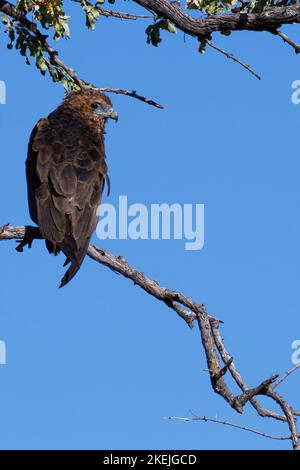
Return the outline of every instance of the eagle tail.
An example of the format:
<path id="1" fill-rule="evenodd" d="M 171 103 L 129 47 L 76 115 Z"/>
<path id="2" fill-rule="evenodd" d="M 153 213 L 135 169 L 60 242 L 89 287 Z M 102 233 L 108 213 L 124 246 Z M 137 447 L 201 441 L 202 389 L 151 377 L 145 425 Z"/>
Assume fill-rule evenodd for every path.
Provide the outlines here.
<path id="1" fill-rule="evenodd" d="M 83 261 L 86 255 L 89 244 L 89 240 L 87 240 L 87 241 L 83 247 L 74 254 L 70 253 L 70 251 L 63 246 L 61 248 L 64 253 L 67 257 L 65 262 L 64 265 L 65 266 L 70 263 L 72 264 L 70 266 L 61 280 L 61 282 L 59 288 L 61 288 L 71 281 L 76 274 L 80 268 Z"/>
<path id="2" fill-rule="evenodd" d="M 64 287 L 65 285 L 71 281 L 71 280 L 76 274 L 80 268 L 80 265 L 79 265 L 77 260 L 73 260 L 70 267 L 69 268 L 61 280 L 59 287 L 60 288 Z"/>

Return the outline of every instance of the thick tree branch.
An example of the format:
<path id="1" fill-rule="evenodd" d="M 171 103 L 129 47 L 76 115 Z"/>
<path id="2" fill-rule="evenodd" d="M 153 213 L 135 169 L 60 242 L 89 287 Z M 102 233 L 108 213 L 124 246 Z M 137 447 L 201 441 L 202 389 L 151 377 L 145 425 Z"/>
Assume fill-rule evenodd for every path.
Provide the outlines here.
<path id="1" fill-rule="evenodd" d="M 189 297 L 179 292 L 162 287 L 156 281 L 149 278 L 143 273 L 128 264 L 124 258 L 120 256 L 116 257 L 107 251 L 90 245 L 88 252 L 89 257 L 112 270 L 131 280 L 148 293 L 164 303 L 173 310 L 191 327 L 195 320 L 199 327 L 202 345 L 204 349 L 212 387 L 214 391 L 223 397 L 237 412 L 242 413 L 246 404 L 250 403 L 260 416 L 272 418 L 288 424 L 290 436 L 294 449 L 299 449 L 299 438 L 296 425 L 296 416 L 300 413 L 294 410 L 281 395 L 273 390 L 279 383 L 275 381 L 279 375 L 273 375 L 255 387 L 249 388 L 234 364 L 232 357 L 227 351 L 219 330 L 221 322 L 208 314 L 204 305 L 198 303 Z M 4 225 L 0 230 L 0 240 L 10 240 L 15 239 L 22 240 L 17 249 L 21 252 L 26 244 L 31 244 L 33 239 L 38 239 L 42 238 L 38 228 L 29 226 L 16 226 Z M 280 407 L 283 414 L 278 414 L 263 407 L 256 398 L 262 395 L 266 396 Z M 239 395 L 235 395 L 225 381 L 227 372 L 230 373 L 235 383 L 243 392 Z M 280 383 L 288 377 L 291 372 L 286 374 L 280 379 Z M 264 435 L 257 430 L 257 434 Z"/>
<path id="2" fill-rule="evenodd" d="M 273 384 L 273 390 L 277 387 L 293 373 L 300 368 L 300 363 L 297 364 L 288 370 L 286 372 L 283 376 L 276 381 L 277 382 Z"/>
<path id="3" fill-rule="evenodd" d="M 189 35 L 196 37 L 207 36 L 217 31 L 240 31 L 244 30 L 253 31 L 265 31 L 276 30 L 284 24 L 300 23 L 300 5 L 274 6 L 266 9 L 260 13 L 232 13 L 216 15 L 200 18 L 194 18 L 184 11 L 177 2 L 171 2 L 168 0 L 133 0 L 134 2 L 164 18 L 168 19 L 180 30 Z"/>
<path id="4" fill-rule="evenodd" d="M 231 356 L 227 350 L 225 346 L 224 342 L 221 336 L 218 323 L 211 322 L 212 332 L 216 346 L 221 357 L 224 363 L 229 363 L 228 368 L 229 371 L 232 377 L 244 394 L 249 388 L 247 384 L 237 369 Z M 286 417 L 267 409 L 262 407 L 256 398 L 252 397 L 249 401 L 253 407 L 261 417 L 267 417 L 281 421 L 286 422 Z M 231 361 L 229 364 L 230 359 Z"/>
<path id="5" fill-rule="evenodd" d="M 163 105 L 141 95 L 140 95 L 134 90 L 131 91 L 114 88 L 104 87 L 91 87 L 94 89 L 103 92 L 105 92 L 126 95 L 124 96 L 129 96 L 146 103 L 157 108 L 162 109 L 164 108 Z"/>
<path id="6" fill-rule="evenodd" d="M 252 31 L 266 31 L 278 35 L 287 43 L 293 47 L 297 54 L 300 50 L 300 46 L 293 41 L 278 29 L 282 24 L 300 23 L 300 4 L 292 5 L 272 6 L 259 13 L 233 13 L 214 15 L 198 18 L 194 18 L 181 8 L 179 3 L 166 0 L 133 0 L 133 1 L 159 17 L 170 20 L 176 27 L 186 34 L 196 37 L 227 57 L 238 63 L 256 77 L 260 79 L 259 75 L 248 65 L 237 58 L 211 42 L 211 33 L 218 31 L 224 32 L 245 30 Z M 41 33 L 37 27 L 36 23 L 29 20 L 23 12 L 19 10 L 12 4 L 4 0 L 0 0 L 0 11 L 1 11 L 21 24 L 34 34 L 49 57 L 50 63 L 61 71 L 80 88 L 86 86 L 73 69 L 67 65 L 59 58 L 58 54 L 47 41 L 48 36 Z M 113 10 L 108 10 L 96 4 L 97 8 L 102 16 L 133 20 L 151 17 L 144 15 L 134 15 Z M 155 107 L 162 108 L 161 105 L 132 91 L 112 88 L 101 88 L 105 91 L 120 94 L 135 98 Z"/>
<path id="7" fill-rule="evenodd" d="M 279 405 L 283 412 L 287 420 L 290 431 L 294 450 L 300 450 L 300 446 L 298 433 L 296 423 L 296 419 L 293 414 L 293 410 L 284 398 L 278 393 L 273 390 L 270 386 L 266 391 L 265 395 L 271 398 Z"/>
<path id="8" fill-rule="evenodd" d="M 300 4 L 275 6 L 267 8 L 262 13 L 234 13 L 211 15 L 200 18 L 194 18 L 181 8 L 179 3 L 166 0 L 132 0 L 136 3 L 154 13 L 158 16 L 169 20 L 179 29 L 186 34 L 198 38 L 228 58 L 238 63 L 257 78 L 261 78 L 251 67 L 223 49 L 217 46 L 211 42 L 211 34 L 218 31 L 223 33 L 235 31 L 254 31 L 259 32 L 266 31 L 277 35 L 283 39 L 283 41 L 293 47 L 296 53 L 300 53 L 300 46 L 293 41 L 286 35 L 277 29 L 286 24 L 300 23 Z"/>

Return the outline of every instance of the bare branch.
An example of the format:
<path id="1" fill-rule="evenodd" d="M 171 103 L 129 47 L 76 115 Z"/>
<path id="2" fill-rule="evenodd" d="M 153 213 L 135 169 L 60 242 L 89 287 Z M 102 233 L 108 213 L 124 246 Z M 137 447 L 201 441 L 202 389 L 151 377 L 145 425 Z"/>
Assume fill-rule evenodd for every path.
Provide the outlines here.
<path id="1" fill-rule="evenodd" d="M 130 91 L 115 88 L 103 87 L 91 87 L 94 89 L 99 91 L 104 92 L 119 94 L 132 97 L 146 103 L 157 108 L 161 109 L 165 108 L 160 104 L 150 99 L 140 95 L 135 91 L 134 90 Z"/>
<path id="2" fill-rule="evenodd" d="M 214 379 L 216 381 L 220 380 L 218 379 L 222 377 L 226 374 L 226 373 L 230 365 L 233 361 L 233 358 L 230 358 L 227 363 L 225 363 L 224 367 L 221 369 L 220 369 L 219 373 L 215 374 Z"/>
<path id="3" fill-rule="evenodd" d="M 207 44 L 212 48 L 216 50 L 227 57 L 229 59 L 230 59 L 239 64 L 243 67 L 253 75 L 259 80 L 261 80 L 261 77 L 248 65 L 244 63 L 232 54 L 225 51 L 225 50 L 214 44 L 209 40 L 206 40 Z"/>
<path id="4" fill-rule="evenodd" d="M 231 357 L 225 346 L 219 330 L 219 323 L 211 321 L 211 325 L 215 343 L 225 365 L 231 358 Z M 249 401 L 253 407 L 261 417 L 268 417 L 280 421 L 285 422 L 287 421 L 286 417 L 267 409 L 262 407 L 258 401 L 253 397 Z M 231 361 L 228 366 L 228 369 L 231 375 L 235 382 L 245 394 L 249 389 L 247 384 L 237 369 L 233 361 Z"/>
<path id="5" fill-rule="evenodd" d="M 226 420 L 221 420 L 214 418 L 207 418 L 206 416 L 200 417 L 190 417 L 192 418 L 185 417 L 181 417 L 171 416 L 164 419 L 183 421 L 187 422 L 196 421 L 211 422 L 232 427 L 252 433 L 256 434 L 265 438 L 267 438 L 275 440 L 291 440 L 291 436 L 276 436 L 272 435 L 259 431 L 255 429 L 233 423 Z"/>
<path id="6" fill-rule="evenodd" d="M 152 16 L 148 15 L 135 15 L 114 10 L 110 10 L 102 8 L 99 3 L 95 4 L 101 16 L 110 17 L 121 19 L 129 20 L 148 19 L 153 19 L 153 14 Z"/>
<path id="7" fill-rule="evenodd" d="M 215 392 L 221 396 L 239 413 L 243 413 L 245 405 L 250 402 L 260 416 L 272 418 L 287 423 L 291 434 L 290 438 L 294 449 L 299 449 L 299 439 L 295 416 L 300 414 L 294 410 L 281 395 L 274 391 L 274 388 L 293 372 L 289 370 L 279 381 L 274 383 L 278 376 L 274 374 L 269 378 L 263 381 L 257 387 L 249 388 L 234 364 L 232 357 L 227 350 L 219 330 L 221 322 L 208 314 L 204 305 L 197 302 L 182 293 L 162 287 L 156 281 L 149 278 L 143 273 L 128 264 L 122 256 L 117 257 L 103 249 L 90 245 L 88 251 L 89 257 L 112 270 L 131 280 L 149 294 L 163 302 L 174 311 L 191 327 L 196 319 L 201 335 L 201 342 L 204 350 L 212 387 Z M 31 245 L 33 239 L 38 239 L 42 238 L 38 228 L 29 226 L 21 226 L 13 227 L 7 224 L 0 228 L 0 240 L 8 240 L 17 239 L 22 240 L 17 249 L 21 252 L 26 244 Z M 282 415 L 264 408 L 256 398 L 261 395 L 268 397 L 280 407 L 283 413 Z M 231 390 L 224 380 L 228 371 L 237 385 L 242 390 L 242 394 L 236 396 Z M 264 435 L 257 430 L 257 434 Z M 248 430 L 248 428 L 240 427 Z"/>
<path id="8" fill-rule="evenodd" d="M 116 272 L 131 280 L 142 288 L 151 295 L 164 302 L 169 307 L 175 311 L 180 317 L 184 319 L 191 328 L 193 323 L 196 318 L 196 314 L 191 309 L 195 310 L 201 314 L 203 306 L 198 304 L 191 299 L 178 292 L 173 291 L 162 287 L 154 280 L 149 279 L 146 275 L 130 266 L 123 257 L 113 255 L 107 251 L 97 247 L 90 245 L 88 250 L 88 254 L 90 258 L 108 267 L 114 272 Z M 4 225 L 0 230 L 0 240 L 24 239 L 25 244 L 28 244 L 28 240 L 37 239 L 42 238 L 38 228 L 29 226 L 20 226 L 12 227 L 8 225 Z"/>
<path id="9" fill-rule="evenodd" d="M 243 413 L 243 407 L 236 400 L 236 398 L 227 386 L 223 376 L 225 372 L 221 365 L 212 332 L 210 320 L 203 305 L 202 307 L 204 315 L 197 315 L 198 324 L 201 335 L 201 341 L 204 348 L 207 363 L 212 387 L 215 392 L 220 395 L 239 413 Z M 228 368 L 231 367 L 227 364 L 230 362 L 230 357 L 226 363 Z M 216 320 L 214 323 L 219 324 Z"/>
<path id="10" fill-rule="evenodd" d="M 279 394 L 270 388 L 266 391 L 266 395 L 274 400 L 281 408 L 283 412 L 287 419 L 288 425 L 291 433 L 291 437 L 293 445 L 293 449 L 296 450 L 300 450 L 299 439 L 298 433 L 296 425 L 296 420 L 293 415 L 293 411 L 292 409 L 285 399 Z"/>
<path id="11" fill-rule="evenodd" d="M 273 389 L 273 390 L 277 387 L 288 377 L 293 373 L 300 368 L 300 362 L 293 367 L 288 370 L 287 371 L 279 380 L 274 383 L 272 387 Z"/>
<path id="12" fill-rule="evenodd" d="M 272 34 L 274 34 L 282 38 L 283 41 L 291 46 L 294 50 L 296 54 L 300 53 L 300 45 L 299 45 L 292 40 L 285 34 L 282 32 L 278 30 L 275 31 L 277 32 L 272 32 Z"/>
<path id="13" fill-rule="evenodd" d="M 273 374 L 271 377 L 265 380 L 260 384 L 256 387 L 251 389 L 246 390 L 244 393 L 237 397 L 236 396 L 236 401 L 242 406 L 243 406 L 254 397 L 258 395 L 262 395 L 266 394 L 268 390 L 270 385 L 278 378 L 278 374 Z"/>

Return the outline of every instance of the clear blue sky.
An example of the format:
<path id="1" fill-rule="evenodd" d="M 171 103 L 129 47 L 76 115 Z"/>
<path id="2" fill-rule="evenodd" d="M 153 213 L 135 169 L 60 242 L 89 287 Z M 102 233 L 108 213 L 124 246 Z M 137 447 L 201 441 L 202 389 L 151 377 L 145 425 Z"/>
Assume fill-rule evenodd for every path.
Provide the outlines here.
<path id="1" fill-rule="evenodd" d="M 300 338 L 299 317 L 300 162 L 299 143 L 300 107 L 291 104 L 291 82 L 300 78 L 299 57 L 277 37 L 260 33 L 237 33 L 228 38 L 216 36 L 214 40 L 252 65 L 263 77 L 260 82 L 239 66 L 212 50 L 200 57 L 194 39 L 164 34 L 163 43 L 157 48 L 147 45 L 144 31 L 147 23 L 101 19 L 94 33 L 83 29 L 84 20 L 77 7 L 72 7 L 72 40 L 56 44 L 65 61 L 75 67 L 83 78 L 98 85 L 134 89 L 165 104 L 165 110 L 161 111 L 127 97 L 110 95 L 120 116 L 119 124 L 109 123 L 107 130 L 106 145 L 112 192 L 107 202 L 117 202 L 119 195 L 127 195 L 130 203 L 205 203 L 205 247 L 200 251 L 185 251 L 181 241 L 104 241 L 102 245 L 168 287 L 181 290 L 206 305 L 211 314 L 225 321 L 222 333 L 233 356 L 249 385 L 254 386 L 275 372 L 282 373 L 291 366 L 291 342 Z M 0 365 L 0 449 L 217 449 L 289 449 L 289 444 L 265 440 L 244 432 L 212 424 L 166 421 L 165 416 L 189 416 L 190 412 L 229 420 L 275 434 L 287 434 L 286 426 L 258 418 L 248 406 L 242 418 L 211 391 L 198 330 L 190 331 L 176 314 L 125 279 L 87 259 L 78 275 L 65 289 L 58 289 L 64 258 L 49 256 L 42 242 L 36 241 L 32 249 L 20 254 L 15 252 L 15 242 L 1 242 L 1 282 L 0 337 L 7 344 L 7 365 Z M 63 89 L 41 76 L 35 68 L 26 66 L 22 57 L 6 49 L 2 38 L 0 79 L 7 83 L 7 105 L 0 105 L 1 157 L 0 198 L 2 223 L 29 224 L 24 167 L 28 138 L 36 121 L 54 109 L 63 97 Z M 280 389 L 295 406 L 299 406 L 299 375 L 295 374 Z M 300 26 L 286 29 L 297 39 Z"/>

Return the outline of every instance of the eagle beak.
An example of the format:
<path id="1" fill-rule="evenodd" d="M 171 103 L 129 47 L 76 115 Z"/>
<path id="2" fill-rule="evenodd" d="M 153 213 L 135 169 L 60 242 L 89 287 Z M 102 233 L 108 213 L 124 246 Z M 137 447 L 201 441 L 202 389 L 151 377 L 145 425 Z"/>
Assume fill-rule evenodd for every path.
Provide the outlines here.
<path id="1" fill-rule="evenodd" d="M 116 121 L 117 123 L 118 119 L 118 114 L 111 106 L 107 112 L 107 117 L 112 119 Z"/>
<path id="2" fill-rule="evenodd" d="M 118 115 L 117 113 L 112 106 L 104 106 L 99 104 L 95 109 L 95 114 L 102 118 L 107 119 L 113 119 L 116 121 L 118 121 Z"/>

